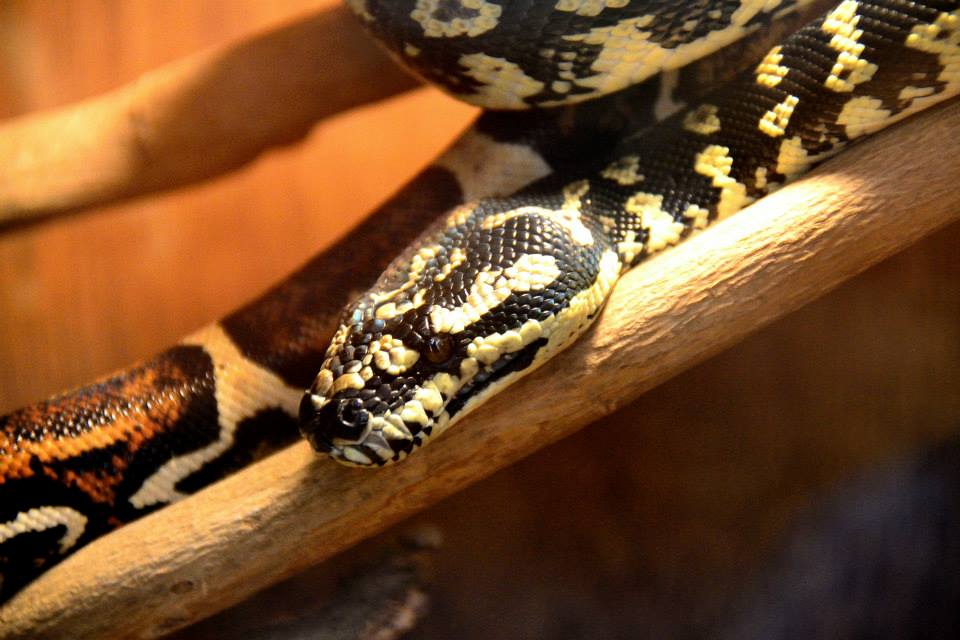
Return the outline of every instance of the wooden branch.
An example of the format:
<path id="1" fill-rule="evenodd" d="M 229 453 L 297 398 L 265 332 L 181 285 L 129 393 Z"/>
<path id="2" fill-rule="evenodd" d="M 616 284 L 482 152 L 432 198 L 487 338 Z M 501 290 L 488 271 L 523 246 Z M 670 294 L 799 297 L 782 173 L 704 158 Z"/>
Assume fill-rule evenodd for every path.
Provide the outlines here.
<path id="1" fill-rule="evenodd" d="M 295 445 L 186 500 L 135 523 L 87 547 L 38 580 L 0 611 L 0 638 L 151 638 L 212 614 L 266 586 L 338 552 L 622 406 L 641 393 L 826 292 L 870 266 L 960 216 L 960 149 L 954 133 L 960 128 L 960 104 L 956 101 L 917 117 L 858 146 L 804 180 L 781 191 L 630 272 L 619 283 L 594 330 L 549 365 L 503 393 L 430 446 L 399 465 L 375 471 L 345 468 L 315 455 L 305 444 Z M 617 446 L 617 434 L 604 431 L 602 424 L 595 427 L 596 435 Z"/>
<path id="2" fill-rule="evenodd" d="M 228 46 L 216 48 L 164 66 L 113 92 L 59 110 L 22 117 L 0 125 L 0 227 L 204 180 L 241 166 L 269 147 L 288 144 L 304 137 L 320 118 L 415 87 L 417 83 L 390 60 L 362 29 L 347 8 L 336 8 Z"/>

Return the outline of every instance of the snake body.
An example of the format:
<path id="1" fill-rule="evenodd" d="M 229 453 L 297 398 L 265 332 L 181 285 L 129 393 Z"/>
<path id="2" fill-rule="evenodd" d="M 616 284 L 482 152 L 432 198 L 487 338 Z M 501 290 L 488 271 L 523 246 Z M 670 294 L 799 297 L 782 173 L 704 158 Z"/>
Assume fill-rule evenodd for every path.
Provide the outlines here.
<path id="1" fill-rule="evenodd" d="M 480 0 L 351 0 L 353 9 L 383 43 L 420 74 L 457 95 L 491 109 L 462 141 L 352 234 L 261 298 L 143 364 L 0 418 L 0 599 L 6 599 L 44 570 L 102 534 L 206 486 L 269 450 L 294 440 L 298 426 L 314 447 L 349 465 L 376 466 L 402 459 L 511 382 L 545 362 L 587 330 L 621 272 L 783 185 L 851 142 L 960 92 L 960 2 L 843 1 L 781 42 L 765 42 L 760 61 L 738 61 L 747 70 L 731 83 L 709 92 L 671 70 L 735 42 L 762 42 L 773 20 L 786 20 L 812 2 L 765 0 L 519 0 L 511 3 Z M 381 278 L 347 309 L 347 281 L 372 280 L 382 270 Z M 663 69 L 671 73 L 644 84 L 642 80 Z M 667 118 L 681 99 L 691 105 Z"/>

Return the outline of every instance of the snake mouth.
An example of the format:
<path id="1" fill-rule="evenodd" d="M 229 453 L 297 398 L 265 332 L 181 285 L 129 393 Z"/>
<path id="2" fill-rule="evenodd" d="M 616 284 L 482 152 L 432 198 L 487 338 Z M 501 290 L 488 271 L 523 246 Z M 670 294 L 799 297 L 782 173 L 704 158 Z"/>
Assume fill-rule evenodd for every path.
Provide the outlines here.
<path id="1" fill-rule="evenodd" d="M 301 432 L 315 450 L 351 466 L 378 467 L 400 461 L 461 418 L 511 376 L 528 372 L 532 367 L 537 355 L 548 344 L 548 338 L 541 337 L 512 353 L 501 354 L 497 360 L 480 368 L 475 358 L 462 358 L 457 370 L 462 374 L 459 378 L 440 371 L 424 382 L 411 376 L 397 378 L 405 389 L 388 404 L 386 392 L 379 396 L 371 389 L 343 389 L 328 396 L 331 385 L 314 385 L 302 398 L 299 414 Z"/>

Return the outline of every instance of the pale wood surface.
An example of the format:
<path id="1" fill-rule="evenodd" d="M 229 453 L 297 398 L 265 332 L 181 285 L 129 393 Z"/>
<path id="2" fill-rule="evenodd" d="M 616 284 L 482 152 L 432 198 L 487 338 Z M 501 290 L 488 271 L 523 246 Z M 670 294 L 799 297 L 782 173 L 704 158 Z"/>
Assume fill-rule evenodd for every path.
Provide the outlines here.
<path id="1" fill-rule="evenodd" d="M 209 179 L 247 163 L 266 150 L 301 140 L 321 118 L 416 87 L 416 81 L 389 60 L 379 47 L 370 46 L 370 38 L 347 7 L 332 7 L 248 38 L 193 55 L 144 74 L 124 87 L 64 108 L 33 114 L 0 124 L 0 225 L 19 223 Z"/>
<path id="2" fill-rule="evenodd" d="M 533 374 L 460 423 L 457 428 L 404 464 L 371 473 L 318 459 L 305 444 L 296 445 L 184 501 L 122 529 L 73 556 L 22 592 L 3 610 L 3 637 L 153 637 L 216 611 L 287 575 L 327 558 L 449 494 L 619 408 L 644 391 L 829 290 L 868 267 L 958 217 L 960 200 L 954 187 L 960 153 L 949 134 L 960 124 L 960 103 L 922 115 L 857 147 L 807 178 L 623 276 L 596 328 L 543 371 Z"/>

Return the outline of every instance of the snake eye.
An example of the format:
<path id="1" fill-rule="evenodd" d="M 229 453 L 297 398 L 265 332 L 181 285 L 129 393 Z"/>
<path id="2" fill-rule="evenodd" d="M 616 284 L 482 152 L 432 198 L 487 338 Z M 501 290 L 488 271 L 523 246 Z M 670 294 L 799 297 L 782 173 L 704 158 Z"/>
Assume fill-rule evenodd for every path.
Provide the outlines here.
<path id="1" fill-rule="evenodd" d="M 454 345 L 452 337 L 448 334 L 439 334 L 429 338 L 426 344 L 425 353 L 427 360 L 434 364 L 441 364 L 447 361 L 453 355 Z"/>

